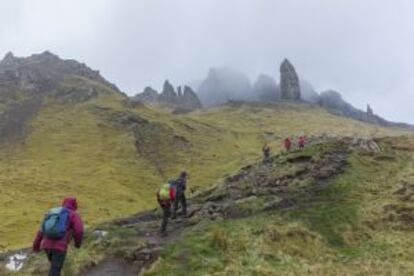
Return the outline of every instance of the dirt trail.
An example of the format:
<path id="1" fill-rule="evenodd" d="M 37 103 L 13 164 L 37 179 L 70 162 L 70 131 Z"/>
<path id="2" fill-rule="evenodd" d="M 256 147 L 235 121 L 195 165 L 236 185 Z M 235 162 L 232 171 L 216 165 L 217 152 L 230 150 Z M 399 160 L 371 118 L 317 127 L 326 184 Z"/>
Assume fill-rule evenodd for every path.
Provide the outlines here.
<path id="1" fill-rule="evenodd" d="M 128 218 L 122 219 L 111 223 L 111 227 L 132 228 L 137 229 L 137 237 L 141 240 L 143 245 L 138 248 L 125 260 L 109 257 L 94 267 L 86 269 L 79 275 L 83 276 L 106 275 L 139 275 L 155 262 L 163 248 L 177 240 L 185 229 L 207 219 L 214 220 L 219 218 L 224 219 L 231 219 L 249 216 L 264 212 L 289 208 L 304 207 L 312 203 L 312 195 L 327 186 L 330 181 L 343 172 L 347 164 L 347 157 L 352 146 L 344 140 L 331 143 L 312 146 L 314 150 L 275 156 L 267 163 L 260 163 L 243 168 L 237 175 L 228 178 L 222 183 L 213 188 L 195 195 L 189 201 L 189 214 L 187 219 L 179 218 L 170 222 L 168 226 L 169 236 L 164 239 L 158 235 L 160 217 L 156 211 L 147 211 Z"/>

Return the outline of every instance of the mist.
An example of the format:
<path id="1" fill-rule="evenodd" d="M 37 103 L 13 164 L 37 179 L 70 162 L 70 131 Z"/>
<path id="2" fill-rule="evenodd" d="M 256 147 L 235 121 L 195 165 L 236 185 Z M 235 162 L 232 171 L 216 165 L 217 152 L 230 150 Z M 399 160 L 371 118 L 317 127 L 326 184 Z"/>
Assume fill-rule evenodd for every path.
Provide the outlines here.
<path id="1" fill-rule="evenodd" d="M 48 49 L 64 58 L 72 58 L 86 63 L 130 95 L 141 92 L 148 84 L 159 90 L 165 78 L 176 84 L 195 83 L 205 80 L 211 68 L 229 67 L 247 76 L 252 85 L 262 73 L 278 80 L 280 62 L 286 57 L 292 62 L 301 79 L 308 81 L 316 91 L 334 89 L 340 92 L 346 100 L 355 106 L 364 109 L 368 102 L 373 108 L 374 112 L 391 120 L 414 123 L 414 112 L 411 105 L 414 100 L 414 74 L 411 68 L 414 61 L 414 18 L 412 14 L 414 2 L 407 0 L 386 1 L 364 0 L 340 0 L 336 1 L 314 0 L 225 0 L 176 0 L 145 0 L 141 1 L 125 0 L 70 0 L 57 1 L 51 0 L 17 0 L 3 2 L 0 11 L 0 56 L 9 51 L 20 57 Z"/>

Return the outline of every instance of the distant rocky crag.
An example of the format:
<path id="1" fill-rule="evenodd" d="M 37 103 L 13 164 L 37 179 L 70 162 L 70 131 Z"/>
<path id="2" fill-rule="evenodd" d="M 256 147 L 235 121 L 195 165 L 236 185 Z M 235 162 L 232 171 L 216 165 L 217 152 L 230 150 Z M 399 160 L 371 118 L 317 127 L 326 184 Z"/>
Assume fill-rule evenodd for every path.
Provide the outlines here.
<path id="1" fill-rule="evenodd" d="M 132 101 L 138 101 L 144 103 L 157 103 L 169 106 L 175 108 L 175 113 L 181 113 L 190 112 L 202 108 L 201 102 L 197 95 L 192 89 L 192 88 L 186 85 L 183 89 L 180 85 L 176 91 L 171 83 L 167 79 L 164 83 L 162 92 L 158 93 L 157 91 L 150 87 L 146 87 L 143 92 L 131 98 Z"/>
<path id="2" fill-rule="evenodd" d="M 284 59 L 280 66 L 280 81 L 278 84 L 272 75 L 261 74 L 252 86 L 247 76 L 230 68 L 226 67 L 215 69 L 211 69 L 207 77 L 201 84 L 197 92 L 205 106 L 214 106 L 224 104 L 231 101 L 276 102 L 281 100 L 290 101 L 300 101 L 318 105 L 338 115 L 351 118 L 357 120 L 383 126 L 406 127 L 414 128 L 407 124 L 390 122 L 382 118 L 374 113 L 372 108 L 368 104 L 366 112 L 354 107 L 343 99 L 340 93 L 332 90 L 318 93 L 308 81 L 302 80 L 293 65 L 288 59 Z"/>
<path id="3" fill-rule="evenodd" d="M 27 124 L 43 106 L 45 97 L 55 100 L 57 103 L 66 104 L 84 102 L 92 98 L 97 97 L 99 93 L 120 93 L 117 87 L 103 78 L 98 71 L 92 70 L 84 64 L 73 60 L 63 60 L 56 55 L 47 51 L 40 54 L 35 54 L 25 58 L 15 57 L 10 51 L 0 62 L 0 145 L 13 142 L 18 141 L 25 137 L 28 130 Z"/>
<path id="4" fill-rule="evenodd" d="M 114 90 L 119 92 L 118 88 L 113 84 L 104 79 L 99 72 L 91 69 L 87 66 L 74 60 L 64 60 L 50 52 L 46 51 L 40 54 L 35 54 L 25 58 L 15 57 L 10 51 L 0 63 L 0 92 L 13 91 L 24 91 L 32 93 L 45 93 L 57 88 L 62 81 L 68 76 L 76 76 L 81 77 L 98 82 Z"/>

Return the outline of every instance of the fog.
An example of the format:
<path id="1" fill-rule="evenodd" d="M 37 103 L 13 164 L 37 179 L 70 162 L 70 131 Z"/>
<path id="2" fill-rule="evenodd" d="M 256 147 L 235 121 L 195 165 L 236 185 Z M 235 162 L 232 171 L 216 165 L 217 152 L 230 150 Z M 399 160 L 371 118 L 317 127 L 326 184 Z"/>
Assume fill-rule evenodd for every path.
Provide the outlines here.
<path id="1" fill-rule="evenodd" d="M 344 98 L 357 107 L 364 108 L 369 102 L 375 112 L 388 119 L 414 123 L 414 71 L 411 67 L 414 61 L 414 2 L 409 0 L 380 1 L 376 0 L 219 0 L 87 0 L 21 0 L 7 1 L 3 0 L 0 9 L 0 56 L 11 50 L 18 57 L 47 49 L 65 58 L 73 58 L 84 62 L 96 69 L 130 95 L 140 92 L 147 84 L 159 89 L 166 78 L 176 85 L 199 82 L 206 77 L 211 67 L 228 66 L 246 74 L 252 84 L 262 72 L 279 80 L 279 64 L 286 56 L 293 63 L 300 77 L 310 82 L 317 91 L 333 88 L 341 93 Z"/>

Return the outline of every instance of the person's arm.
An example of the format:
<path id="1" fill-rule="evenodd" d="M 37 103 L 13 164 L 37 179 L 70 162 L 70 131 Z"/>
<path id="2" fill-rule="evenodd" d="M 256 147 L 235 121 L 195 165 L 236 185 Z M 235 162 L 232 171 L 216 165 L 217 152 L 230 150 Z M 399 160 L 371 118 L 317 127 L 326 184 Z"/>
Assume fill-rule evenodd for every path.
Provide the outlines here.
<path id="1" fill-rule="evenodd" d="M 159 191 L 159 189 L 156 194 L 157 198 L 158 204 L 161 205 L 161 201 Z"/>
<path id="2" fill-rule="evenodd" d="M 36 235 L 35 239 L 33 243 L 33 250 L 34 252 L 38 252 L 40 251 L 41 243 L 43 239 L 43 233 L 39 230 Z"/>
<path id="3" fill-rule="evenodd" d="M 72 218 L 72 222 L 74 237 L 75 246 L 76 248 L 80 248 L 82 243 L 83 237 L 83 223 L 79 215 L 75 212 L 73 212 Z"/>

